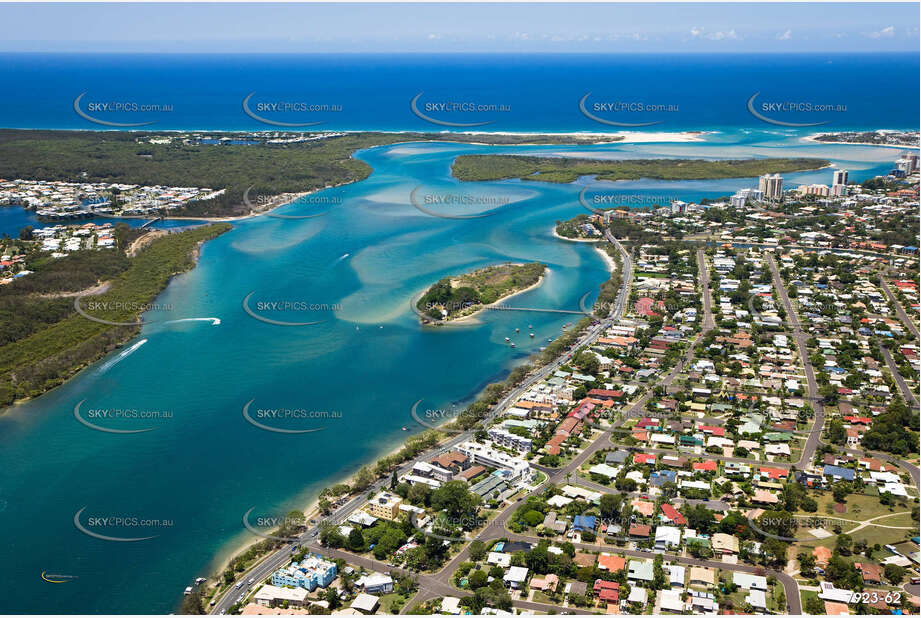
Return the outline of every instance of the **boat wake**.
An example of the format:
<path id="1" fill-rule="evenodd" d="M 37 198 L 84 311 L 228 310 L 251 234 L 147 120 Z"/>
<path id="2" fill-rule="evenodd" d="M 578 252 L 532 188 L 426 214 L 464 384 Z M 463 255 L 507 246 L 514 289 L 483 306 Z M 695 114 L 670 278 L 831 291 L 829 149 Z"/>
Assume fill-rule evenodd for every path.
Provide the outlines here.
<path id="1" fill-rule="evenodd" d="M 171 324 L 189 322 L 206 321 L 210 321 L 214 326 L 222 324 L 220 318 L 214 317 L 202 317 L 198 318 L 187 318 L 167 321 L 163 324 Z"/>
<path id="2" fill-rule="evenodd" d="M 100 368 L 99 373 L 104 373 L 113 366 L 134 352 L 148 341 L 146 338 L 139 341 L 120 353 L 112 359 L 104 363 Z"/>

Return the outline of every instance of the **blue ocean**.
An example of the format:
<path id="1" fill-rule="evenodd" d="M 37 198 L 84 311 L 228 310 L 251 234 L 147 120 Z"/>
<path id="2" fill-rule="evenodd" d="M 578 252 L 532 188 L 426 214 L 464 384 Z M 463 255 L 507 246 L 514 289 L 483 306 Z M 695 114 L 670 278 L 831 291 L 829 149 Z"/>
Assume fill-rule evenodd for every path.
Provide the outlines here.
<path id="1" fill-rule="evenodd" d="M 410 102 L 421 93 L 416 107 L 434 119 L 467 124 L 490 123 L 465 130 L 566 132 L 618 130 L 583 115 L 578 102 L 587 94 L 586 109 L 605 119 L 635 124 L 656 122 L 655 130 L 707 130 L 767 126 L 748 111 L 747 102 L 757 92 L 756 105 L 786 104 L 835 107 L 832 112 L 785 111 L 776 117 L 798 123 L 824 122 L 823 130 L 917 128 L 919 58 L 916 53 L 836 54 L 547 55 L 184 55 L 0 54 L 0 80 L 8 86 L 0 102 L 0 126 L 11 128 L 104 129 L 74 112 L 74 101 L 83 93 L 78 108 L 106 122 L 149 123 L 141 129 L 263 130 L 285 128 L 256 120 L 244 112 L 243 101 L 252 94 L 248 106 L 256 115 L 275 122 L 310 125 L 311 130 L 461 130 L 428 122 L 412 113 Z M 160 111 L 142 111 L 142 106 L 160 107 Z M 470 105 L 487 107 L 486 111 L 470 110 Z"/>
<path id="2" fill-rule="evenodd" d="M 0 78 L 9 88 L 0 102 L 0 127 L 103 130 L 73 109 L 78 96 L 80 111 L 108 122 L 150 122 L 146 129 L 285 130 L 247 115 L 242 102 L 252 93 L 247 109 L 274 122 L 321 122 L 311 130 L 462 130 L 574 132 L 621 132 L 622 128 L 590 119 L 580 107 L 613 123 L 658 123 L 630 130 L 670 133 L 704 131 L 694 142 L 660 139 L 580 146 L 493 146 L 428 142 L 383 146 L 356 153 L 374 172 L 362 182 L 314 194 L 327 199 L 326 215 L 309 219 L 254 218 L 235 222 L 233 230 L 206 244 L 194 271 L 175 277 L 147 314 L 140 336 L 66 384 L 0 415 L 0 563 L 5 564 L 3 609 L 10 613 L 167 613 L 177 608 L 183 589 L 198 576 L 209 576 L 240 544 L 260 540 L 241 525 L 244 512 L 278 517 L 309 504 L 320 490 L 391 450 L 419 427 L 409 414 L 414 403 L 436 411 L 462 405 L 562 332 L 577 314 L 488 312 L 468 324 L 424 329 L 410 308 L 411 298 L 442 277 L 502 261 L 542 261 L 550 270 L 540 286 L 514 298 L 519 307 L 577 310 L 585 293 L 590 303 L 610 273 L 594 247 L 553 237 L 554 222 L 585 212 L 578 199 L 582 184 L 505 182 L 459 183 L 449 172 L 458 154 L 501 153 L 619 158 L 732 158 L 792 156 L 827 158 L 858 182 L 891 169 L 899 149 L 814 143 L 802 139 L 817 128 L 780 126 L 759 120 L 748 111 L 748 99 L 831 105 L 821 111 L 781 110 L 776 117 L 790 123 L 826 122 L 825 129 L 917 128 L 917 55 L 822 56 L 239 56 L 112 56 L 2 55 Z M 707 181 L 633 181 L 608 184 L 606 189 L 632 196 L 663 196 L 690 201 L 726 195 L 757 183 L 756 178 Z M 501 198 L 503 205 L 492 216 L 459 220 L 429 216 L 412 205 L 413 191 Z M 288 434 L 262 430 L 242 414 L 249 409 L 320 412 L 307 423 L 312 433 Z M 318 323 L 288 327 L 255 319 L 242 306 L 245 298 L 256 308 L 279 302 L 304 303 L 310 312 L 264 311 L 273 320 Z M 151 429 L 143 433 L 117 434 L 93 430 L 74 417 L 110 409 L 142 411 L 141 417 L 95 418 L 94 423 L 112 429 Z M 785 183 L 830 183 L 830 169 L 785 175 Z M 171 105 L 171 111 L 106 111 L 105 102 Z M 0 222 L 13 231 L 29 213 L 0 207 Z M 301 200 L 278 211 L 292 216 L 316 212 L 316 205 Z M 464 128 L 425 121 L 410 106 L 420 92 L 415 110 L 442 122 L 491 124 Z M 105 535 L 146 539 L 116 543 L 83 533 L 76 524 Z M 305 427 L 303 417 L 284 420 L 287 428 Z M 48 584 L 42 573 L 66 577 L 65 583 Z M 607 103 L 649 103 L 642 111 Z M 328 105 L 314 112 L 293 103 Z"/>

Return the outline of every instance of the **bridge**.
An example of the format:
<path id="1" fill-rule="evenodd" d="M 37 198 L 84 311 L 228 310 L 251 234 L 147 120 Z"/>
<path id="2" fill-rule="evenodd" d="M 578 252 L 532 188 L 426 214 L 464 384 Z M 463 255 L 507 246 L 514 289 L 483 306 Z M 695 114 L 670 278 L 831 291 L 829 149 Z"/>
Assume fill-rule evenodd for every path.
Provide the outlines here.
<path id="1" fill-rule="evenodd" d="M 143 229 L 158 221 L 163 219 L 163 217 L 156 217 L 152 219 L 148 221 L 147 221 L 140 226 L 140 229 Z"/>
<path id="2" fill-rule="evenodd" d="M 487 305 L 483 307 L 484 310 L 499 311 L 515 311 L 538 312 L 543 312 L 569 314 L 584 315 L 586 314 L 584 312 L 576 310 L 541 308 L 514 307 L 502 305 Z"/>

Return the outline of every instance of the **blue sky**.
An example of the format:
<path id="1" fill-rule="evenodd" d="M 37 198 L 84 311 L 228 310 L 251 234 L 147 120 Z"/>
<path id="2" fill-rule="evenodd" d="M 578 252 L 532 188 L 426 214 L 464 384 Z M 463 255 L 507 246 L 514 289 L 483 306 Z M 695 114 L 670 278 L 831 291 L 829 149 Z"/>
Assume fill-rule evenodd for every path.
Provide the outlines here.
<path id="1" fill-rule="evenodd" d="M 369 52 L 392 53 L 508 52 L 625 53 L 674 52 L 874 52 L 919 50 L 918 3 L 802 3 L 552 4 L 250 4 L 238 3 L 180 4 L 67 4 L 0 4 L 0 20 L 4 31 L 0 51 L 275 52 Z"/>

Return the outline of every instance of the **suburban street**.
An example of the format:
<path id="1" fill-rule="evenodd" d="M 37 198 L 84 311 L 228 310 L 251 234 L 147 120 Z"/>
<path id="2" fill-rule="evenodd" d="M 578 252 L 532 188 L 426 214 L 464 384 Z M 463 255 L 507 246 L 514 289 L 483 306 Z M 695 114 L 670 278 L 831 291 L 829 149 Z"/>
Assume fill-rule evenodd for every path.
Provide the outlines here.
<path id="1" fill-rule="evenodd" d="M 891 352 L 889 348 L 884 346 L 880 350 L 886 363 L 906 402 L 911 407 L 918 408 L 918 401 L 915 394 L 909 386 L 899 371 Z"/>
<path id="2" fill-rule="evenodd" d="M 803 449 L 800 459 L 794 466 L 804 470 L 812 461 L 818 447 L 824 423 L 825 415 L 822 401 L 819 397 L 817 384 L 814 371 L 809 360 L 808 350 L 806 342 L 807 338 L 801 328 L 799 318 L 789 298 L 773 256 L 770 251 L 766 251 L 764 255 L 773 275 L 774 286 L 786 312 L 788 321 L 793 325 L 794 331 L 793 336 L 796 342 L 798 351 L 807 382 L 809 396 L 812 402 L 815 415 L 812 431 L 810 431 Z"/>
<path id="3" fill-rule="evenodd" d="M 884 278 L 881 275 L 879 281 L 882 288 L 895 307 L 896 314 L 917 340 L 920 337 L 918 328 L 910 318 L 900 302 L 886 282 Z"/>

